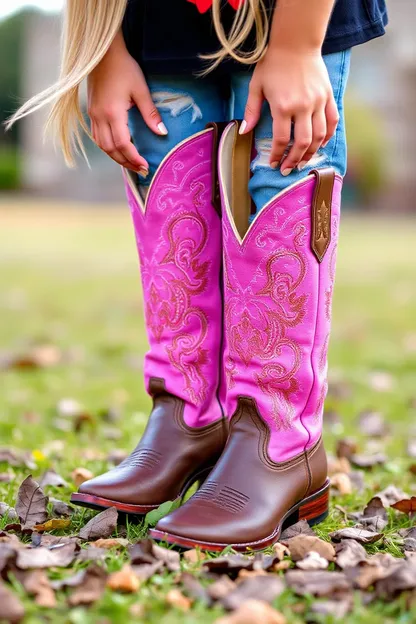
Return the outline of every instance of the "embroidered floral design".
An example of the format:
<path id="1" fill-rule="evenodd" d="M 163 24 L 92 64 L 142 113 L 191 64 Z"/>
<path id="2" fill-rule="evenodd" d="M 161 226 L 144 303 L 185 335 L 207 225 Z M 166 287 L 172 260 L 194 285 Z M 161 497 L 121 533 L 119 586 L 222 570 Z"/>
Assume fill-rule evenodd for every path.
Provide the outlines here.
<path id="1" fill-rule="evenodd" d="M 145 296 L 145 310 L 147 326 L 156 341 L 160 342 L 164 336 L 173 336 L 165 347 L 170 363 L 184 376 L 185 390 L 193 404 L 199 405 L 207 398 L 208 381 L 203 369 L 209 361 L 208 351 L 203 347 L 208 331 L 208 315 L 194 303 L 194 298 L 207 290 L 210 266 L 210 262 L 200 258 L 207 245 L 209 233 L 208 224 L 197 210 L 201 205 L 200 195 L 206 190 L 202 183 L 190 183 L 195 211 L 185 210 L 175 214 L 167 221 L 165 229 L 156 242 L 152 256 L 147 259 L 142 253 L 142 278 Z M 160 254 L 166 246 L 166 253 Z"/>
<path id="2" fill-rule="evenodd" d="M 229 341 L 226 362 L 226 377 L 229 390 L 235 383 L 235 377 L 238 373 L 235 361 L 240 362 L 248 369 L 254 359 L 264 363 L 259 373 L 254 374 L 254 379 L 261 391 L 270 397 L 272 417 L 278 429 L 289 429 L 294 416 L 291 397 L 300 389 L 296 376 L 301 364 L 301 349 L 298 343 L 288 336 L 288 329 L 298 326 L 305 318 L 308 295 L 299 291 L 306 275 L 306 260 L 302 248 L 305 244 L 305 227 L 301 224 L 290 227 L 291 235 L 291 248 L 283 248 L 271 251 L 257 267 L 248 285 L 244 287 L 233 269 L 227 250 L 225 252 L 225 283 L 227 290 L 225 313 L 226 333 Z M 255 240 L 256 247 L 263 247 L 265 243 L 264 233 Z"/>

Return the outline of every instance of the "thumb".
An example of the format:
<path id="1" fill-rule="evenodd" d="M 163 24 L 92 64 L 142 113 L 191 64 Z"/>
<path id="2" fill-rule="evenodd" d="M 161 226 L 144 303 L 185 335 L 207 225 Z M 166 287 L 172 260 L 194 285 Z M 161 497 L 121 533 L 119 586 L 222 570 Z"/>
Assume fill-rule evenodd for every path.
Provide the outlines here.
<path id="1" fill-rule="evenodd" d="M 154 103 L 147 85 L 143 80 L 144 84 L 139 85 L 139 88 L 134 91 L 133 96 L 133 100 L 139 110 L 146 125 L 155 133 L 159 135 L 168 135 L 168 130 L 163 122 L 159 112 Z"/>
<path id="2" fill-rule="evenodd" d="M 261 90 L 253 87 L 250 87 L 247 101 L 244 115 L 244 119 L 241 125 L 239 130 L 240 134 L 245 134 L 251 131 L 255 127 L 258 122 L 260 118 L 262 106 L 264 99 L 263 95 Z"/>

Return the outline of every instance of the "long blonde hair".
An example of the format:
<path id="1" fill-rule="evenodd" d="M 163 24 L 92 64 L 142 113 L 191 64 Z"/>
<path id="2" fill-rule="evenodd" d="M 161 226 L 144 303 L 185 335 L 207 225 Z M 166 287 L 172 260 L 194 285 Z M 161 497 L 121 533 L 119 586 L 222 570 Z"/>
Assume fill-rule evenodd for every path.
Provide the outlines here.
<path id="1" fill-rule="evenodd" d="M 80 102 L 80 85 L 104 57 L 121 26 L 128 0 L 67 0 L 63 27 L 60 75 L 56 83 L 24 103 L 7 122 L 6 129 L 10 128 L 16 121 L 36 111 L 45 105 L 52 104 L 45 127 L 45 132 L 52 131 L 53 135 L 59 138 L 66 163 L 72 168 L 75 164 L 74 154 L 82 153 L 86 159 L 82 136 L 83 132 L 91 136 L 83 115 Z M 221 47 L 218 51 L 202 57 L 211 62 L 205 73 L 209 72 L 226 58 L 230 57 L 244 64 L 253 64 L 261 58 L 267 43 L 267 15 L 263 0 L 243 0 L 240 4 L 228 37 L 221 22 L 221 0 L 213 0 L 212 12 L 214 25 Z M 250 51 L 241 51 L 241 47 L 254 26 L 256 37 L 255 48 Z"/>

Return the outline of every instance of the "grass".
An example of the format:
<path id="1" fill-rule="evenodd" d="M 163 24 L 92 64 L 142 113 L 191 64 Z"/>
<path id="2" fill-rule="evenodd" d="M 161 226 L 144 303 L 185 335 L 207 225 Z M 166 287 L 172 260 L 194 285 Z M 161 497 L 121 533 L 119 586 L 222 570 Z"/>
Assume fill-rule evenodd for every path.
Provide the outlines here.
<path id="1" fill-rule="evenodd" d="M 144 391 L 141 366 L 146 344 L 135 243 L 128 213 L 124 208 L 90 211 L 79 208 L 34 204 L 0 207 L 0 342 L 3 352 L 26 352 L 30 343 L 52 343 L 66 355 L 60 366 L 31 371 L 10 370 L 1 373 L 0 414 L 0 445 L 33 451 L 37 467 L 33 472 L 35 479 L 51 466 L 70 482 L 70 473 L 82 465 L 96 474 L 108 468 L 107 454 L 115 448 L 132 449 L 143 430 L 150 402 Z M 342 515 L 335 505 L 340 505 L 349 512 L 359 510 L 376 491 L 392 483 L 411 493 L 416 493 L 414 478 L 407 468 L 413 461 L 405 455 L 406 445 L 412 434 L 416 439 L 416 271 L 413 259 L 416 242 L 416 221 L 380 220 L 359 216 L 345 218 L 341 233 L 330 362 L 331 388 L 326 409 L 339 414 L 339 422 L 327 426 L 326 441 L 331 452 L 338 437 L 355 436 L 362 450 L 381 446 L 388 456 L 387 464 L 365 474 L 365 492 L 333 499 L 330 516 L 316 531 L 324 538 L 342 523 Z M 103 599 L 89 610 L 81 607 L 68 610 L 63 593 L 59 595 L 59 607 L 52 613 L 34 605 L 16 581 L 15 588 L 27 607 L 26 623 L 44 622 L 80 624 L 135 621 L 128 608 L 139 601 L 145 607 L 143 621 L 157 624 L 213 623 L 222 610 L 209 611 L 197 602 L 186 615 L 166 605 L 163 597 L 174 582 L 173 575 L 163 574 L 143 586 L 137 596 L 107 591 Z M 416 613 L 402 598 L 390 603 L 377 602 L 365 608 L 359 600 L 346 620 L 352 624 L 384 622 L 409 623 L 416 620 Z M 357 427 L 357 415 L 364 409 L 381 410 L 392 429 L 386 440 L 368 440 Z M 66 421 L 57 414 L 57 404 L 64 398 L 72 398 L 82 403 L 89 417 L 80 431 L 64 430 Z M 309 603 L 287 592 L 275 603 L 291 623 L 306 621 Z M 401 557 L 398 528 L 409 525 L 409 519 L 392 512 L 385 540 L 379 548 Z M 13 468 L 14 478 L 10 484 L 0 484 L 0 500 L 13 504 L 18 486 L 29 470 Z M 110 550 L 106 562 L 110 571 L 120 568 L 126 556 Z M 93 513 L 79 510 L 68 532 L 74 533 Z M 66 501 L 75 486 L 63 489 L 49 488 L 48 493 Z M 144 534 L 142 525 L 127 525 L 127 535 L 132 541 Z M 294 605 L 304 604 L 305 614 L 297 614 Z M 340 388 L 348 391 L 346 397 L 335 391 Z M 111 413 L 121 415 L 113 423 Z M 370 546 L 370 552 L 377 552 L 377 546 Z M 331 617 L 318 621 L 331 622 Z"/>

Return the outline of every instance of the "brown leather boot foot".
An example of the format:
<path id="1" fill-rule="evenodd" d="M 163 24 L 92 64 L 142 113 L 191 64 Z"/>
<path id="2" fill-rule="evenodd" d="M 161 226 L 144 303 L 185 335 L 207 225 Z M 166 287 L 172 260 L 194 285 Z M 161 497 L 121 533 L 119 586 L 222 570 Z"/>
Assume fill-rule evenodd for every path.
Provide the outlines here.
<path id="1" fill-rule="evenodd" d="M 154 407 L 142 439 L 134 451 L 118 466 L 106 473 L 87 481 L 80 486 L 79 491 L 71 496 L 71 503 L 95 509 L 115 507 L 122 513 L 138 515 L 145 514 L 167 501 L 176 501 L 181 499 L 192 485 L 198 481 L 201 485 L 209 474 L 221 454 L 227 437 L 228 424 L 225 418 L 200 428 L 188 427 L 183 418 L 184 403 L 176 397 L 167 393 L 161 380 L 151 380 L 154 399 Z"/>
<path id="2" fill-rule="evenodd" d="M 164 517 L 149 534 L 155 539 L 187 548 L 199 547 L 203 550 L 220 551 L 231 545 L 236 551 L 261 550 L 278 541 L 282 529 L 304 518 L 312 525 L 322 521 L 328 514 L 329 486 L 325 451 L 321 440 L 305 452 L 286 462 L 276 463 L 270 460 L 267 451 L 269 430 L 258 413 L 255 402 L 250 398 L 240 397 L 238 410 L 231 422 L 231 430 L 226 449 L 202 488 L 181 507 Z"/>

